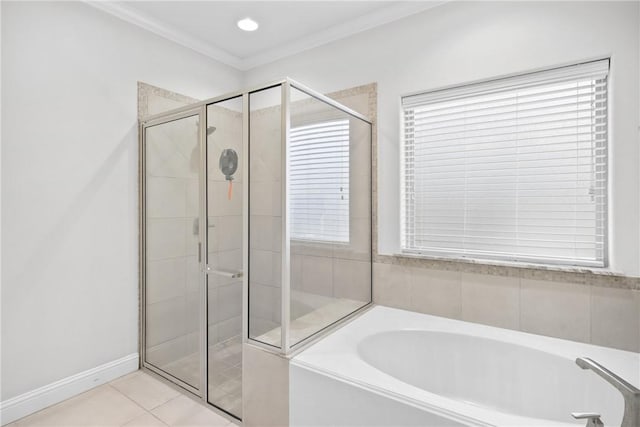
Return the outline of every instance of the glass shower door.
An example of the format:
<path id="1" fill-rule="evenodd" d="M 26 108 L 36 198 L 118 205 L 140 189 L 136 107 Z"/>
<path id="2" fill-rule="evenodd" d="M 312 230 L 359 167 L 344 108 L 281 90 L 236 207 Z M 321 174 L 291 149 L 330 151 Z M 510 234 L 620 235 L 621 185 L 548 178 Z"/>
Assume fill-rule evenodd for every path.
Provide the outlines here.
<path id="1" fill-rule="evenodd" d="M 207 105 L 207 168 L 207 290 L 208 366 L 208 402 L 238 418 L 242 418 L 242 317 L 243 295 L 243 191 L 242 168 L 243 129 L 242 96 Z"/>
<path id="2" fill-rule="evenodd" d="M 209 403 L 239 418 L 242 414 L 242 366 L 243 248 L 243 202 L 242 161 L 243 133 L 242 96 L 210 104 L 206 108 L 148 123 L 144 128 L 143 178 L 144 290 L 143 338 L 144 366 L 203 398 Z"/>
<path id="3" fill-rule="evenodd" d="M 202 359 L 201 291 L 202 275 L 199 263 L 200 171 L 199 115 L 192 113 L 183 117 L 145 127 L 144 160 L 144 266 L 144 365 L 197 394 L 201 395 Z"/>

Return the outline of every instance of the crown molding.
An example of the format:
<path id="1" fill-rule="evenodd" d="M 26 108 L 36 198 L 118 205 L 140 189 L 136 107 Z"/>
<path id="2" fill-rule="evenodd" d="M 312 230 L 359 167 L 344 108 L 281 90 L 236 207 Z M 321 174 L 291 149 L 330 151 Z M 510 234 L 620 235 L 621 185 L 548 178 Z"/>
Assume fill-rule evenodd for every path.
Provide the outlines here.
<path id="1" fill-rule="evenodd" d="M 452 0 L 430 1 L 408 1 L 398 2 L 353 19 L 327 28 L 278 47 L 270 49 L 255 55 L 243 58 L 236 56 L 213 44 L 191 36 L 183 31 L 152 18 L 122 4 L 107 0 L 98 1 L 84 0 L 85 3 L 93 7 L 206 56 L 241 71 L 246 71 L 256 67 L 270 63 L 350 36 L 427 10 L 441 5 Z"/>
<path id="2" fill-rule="evenodd" d="M 85 3 L 93 7 L 153 33 L 164 38 L 202 54 L 210 58 L 228 65 L 237 69 L 242 69 L 243 60 L 218 47 L 212 44 L 191 36 L 180 30 L 145 15 L 120 3 L 116 3 L 108 0 L 102 1 L 96 1 L 84 0 Z"/>
<path id="3" fill-rule="evenodd" d="M 417 1 L 399 2 L 336 25 L 327 28 L 323 30 L 298 39 L 294 41 L 253 56 L 242 59 L 242 70 L 248 70 L 263 65 L 330 43 L 385 24 L 390 23 L 441 5 L 452 0 L 443 0 L 441 1 Z"/>

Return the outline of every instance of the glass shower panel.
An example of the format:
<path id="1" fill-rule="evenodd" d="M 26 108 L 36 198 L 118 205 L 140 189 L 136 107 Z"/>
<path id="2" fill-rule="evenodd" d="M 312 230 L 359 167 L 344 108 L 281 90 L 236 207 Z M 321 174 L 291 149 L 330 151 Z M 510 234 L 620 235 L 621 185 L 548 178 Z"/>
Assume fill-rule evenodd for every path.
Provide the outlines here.
<path id="1" fill-rule="evenodd" d="M 347 316 L 371 302 L 371 125 L 321 100 L 292 87 L 290 109 L 289 176 L 290 270 L 290 329 L 289 342 L 292 347 L 315 333 Z"/>
<path id="2" fill-rule="evenodd" d="M 242 298 L 243 280 L 241 276 L 243 259 L 243 184 L 242 180 L 243 142 L 243 131 L 242 96 L 207 105 L 207 201 L 208 207 L 207 260 L 210 270 L 207 275 L 208 297 L 207 321 L 208 335 L 208 398 L 209 402 L 239 418 L 242 416 Z"/>
<path id="3" fill-rule="evenodd" d="M 281 348 L 281 268 L 282 264 L 281 245 L 281 227 L 282 219 L 281 208 L 282 106 L 282 86 L 278 86 L 249 93 L 249 277 L 249 338 L 277 348 Z"/>
<path id="4" fill-rule="evenodd" d="M 198 114 L 145 128 L 145 170 L 144 174 L 145 196 L 145 317 L 145 362 L 155 368 L 196 389 L 200 388 L 200 290 L 201 278 L 198 261 L 199 176 L 200 162 L 198 134 Z"/>

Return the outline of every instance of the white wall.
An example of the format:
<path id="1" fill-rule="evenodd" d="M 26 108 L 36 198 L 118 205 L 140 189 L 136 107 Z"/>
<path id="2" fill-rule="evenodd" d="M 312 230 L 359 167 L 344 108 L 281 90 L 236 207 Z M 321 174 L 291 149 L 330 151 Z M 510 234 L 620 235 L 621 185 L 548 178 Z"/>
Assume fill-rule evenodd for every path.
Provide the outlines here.
<path id="1" fill-rule="evenodd" d="M 640 190 L 638 129 L 640 5 L 636 2 L 449 3 L 418 15 L 252 70 L 244 75 L 81 3 L 61 2 L 2 2 L 2 265 L 2 400 L 137 351 L 137 169 L 136 80 L 144 81 L 201 99 L 238 88 L 240 83 L 255 84 L 288 75 L 325 93 L 374 81 L 379 82 L 379 152 L 380 220 L 380 248 L 384 253 L 398 250 L 398 190 L 399 98 L 401 94 L 611 55 L 612 59 L 612 262 L 615 270 L 634 275 L 640 274 Z"/>
<path id="2" fill-rule="evenodd" d="M 136 81 L 140 80 L 202 99 L 239 88 L 242 74 L 79 2 L 2 2 L 2 232 L 2 400 L 130 354 L 137 352 L 138 320 L 138 272 Z"/>
<path id="3" fill-rule="evenodd" d="M 380 159 L 378 172 L 379 194 L 379 248 L 382 253 L 395 253 L 399 247 L 399 104 L 401 95 L 484 79 L 607 56 L 612 56 L 611 87 L 611 224 L 611 261 L 613 270 L 630 275 L 640 275 L 640 194 L 638 121 L 640 116 L 639 99 L 639 52 L 640 4 L 635 2 L 452 2 L 408 18 L 248 71 L 244 83 L 251 84 L 267 81 L 287 75 L 323 93 L 371 82 L 378 82 L 378 155 Z"/>

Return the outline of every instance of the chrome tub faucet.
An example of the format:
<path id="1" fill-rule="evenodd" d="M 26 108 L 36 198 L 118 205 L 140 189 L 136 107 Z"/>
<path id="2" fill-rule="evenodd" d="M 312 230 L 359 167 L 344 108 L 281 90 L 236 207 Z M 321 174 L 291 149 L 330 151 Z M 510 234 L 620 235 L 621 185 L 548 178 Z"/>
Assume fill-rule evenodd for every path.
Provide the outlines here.
<path id="1" fill-rule="evenodd" d="M 624 401 L 624 412 L 621 427 L 640 427 L 640 390 L 625 380 L 598 363 L 586 357 L 576 358 L 575 363 L 583 369 L 590 369 L 612 385 L 623 395 Z M 587 426 L 601 426 L 603 425 L 599 418 L 599 414 L 571 413 L 577 419 L 588 419 Z"/>

